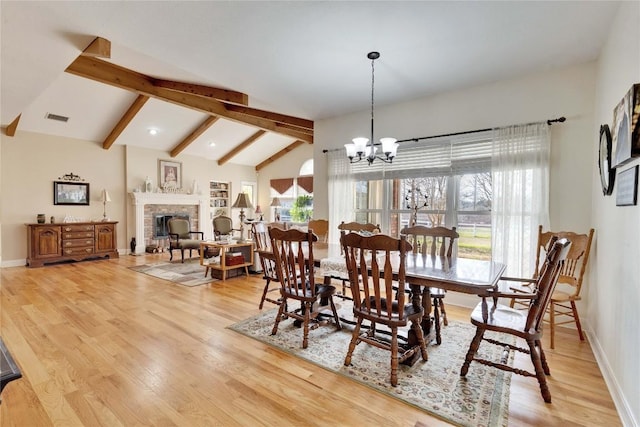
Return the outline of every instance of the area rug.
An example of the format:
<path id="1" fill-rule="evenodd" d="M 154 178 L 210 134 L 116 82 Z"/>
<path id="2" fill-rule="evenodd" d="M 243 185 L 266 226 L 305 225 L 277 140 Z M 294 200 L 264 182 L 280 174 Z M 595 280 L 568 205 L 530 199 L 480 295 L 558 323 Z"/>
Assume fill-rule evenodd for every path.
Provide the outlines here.
<path id="1" fill-rule="evenodd" d="M 209 276 L 205 277 L 205 267 L 201 266 L 199 260 L 185 260 L 184 264 L 179 261 L 175 262 L 163 262 L 130 267 L 129 268 L 135 271 L 173 282 L 181 285 L 190 287 L 207 284 L 218 281 L 218 280 Z"/>
<path id="2" fill-rule="evenodd" d="M 450 320 L 443 330 L 443 340 L 441 345 L 428 345 L 429 360 L 423 363 L 421 359 L 412 367 L 401 365 L 398 374 L 398 387 L 390 386 L 390 353 L 364 343 L 359 344 L 353 354 L 351 367 L 344 367 L 344 361 L 353 329 L 352 325 L 344 324 L 341 331 L 337 331 L 333 325 L 323 326 L 310 332 L 308 349 L 302 349 L 302 330 L 294 326 L 291 318 L 281 322 L 277 334 L 272 337 L 271 332 L 276 314 L 274 309 L 228 327 L 233 330 L 318 365 L 328 370 L 345 376 L 416 407 L 432 415 L 454 424 L 464 426 L 506 426 L 508 422 L 508 409 L 511 374 L 473 362 L 466 377 L 462 379 L 459 374 L 466 352 L 476 330 L 471 324 Z M 501 347 L 483 343 L 480 348 L 479 354 L 499 360 L 502 353 Z M 351 316 L 351 302 L 340 303 L 340 317 Z"/>

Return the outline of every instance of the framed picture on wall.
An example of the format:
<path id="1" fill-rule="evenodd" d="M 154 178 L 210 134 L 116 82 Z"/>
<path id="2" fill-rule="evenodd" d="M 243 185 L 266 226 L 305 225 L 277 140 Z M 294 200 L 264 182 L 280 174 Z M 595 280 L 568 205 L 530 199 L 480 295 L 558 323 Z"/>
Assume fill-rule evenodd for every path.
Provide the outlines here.
<path id="1" fill-rule="evenodd" d="M 174 190 L 182 188 L 182 175 L 181 162 L 177 162 L 168 160 L 159 160 L 158 169 L 159 167 L 159 173 L 158 186 L 164 190 Z"/>
<path id="2" fill-rule="evenodd" d="M 60 181 L 54 181 L 53 189 L 54 197 L 54 205 L 89 205 L 90 197 L 90 190 L 89 183 L 68 182 Z"/>
<path id="3" fill-rule="evenodd" d="M 640 114 L 640 84 L 634 84 L 614 109 L 612 133 L 612 167 L 618 167 L 630 161 L 634 157 L 640 156 L 640 122 L 639 118 Z"/>

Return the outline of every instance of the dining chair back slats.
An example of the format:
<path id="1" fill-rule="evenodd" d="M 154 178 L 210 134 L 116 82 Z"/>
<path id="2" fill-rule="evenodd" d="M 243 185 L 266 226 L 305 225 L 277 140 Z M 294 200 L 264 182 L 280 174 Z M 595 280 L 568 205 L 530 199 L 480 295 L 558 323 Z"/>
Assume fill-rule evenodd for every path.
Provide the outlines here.
<path id="1" fill-rule="evenodd" d="M 427 360 L 428 356 L 420 323 L 424 311 L 422 306 L 406 305 L 404 293 L 406 271 L 405 266 L 407 252 L 412 249 L 403 235 L 399 240 L 390 236 L 378 234 L 370 236 L 364 236 L 356 232 L 347 233 L 343 230 L 340 235 L 353 296 L 353 312 L 357 322 L 353 332 L 345 362 L 346 366 L 350 365 L 353 353 L 357 345 L 362 342 L 391 351 L 391 384 L 396 387 L 398 379 L 398 364 L 420 352 L 423 360 Z M 409 321 L 416 341 L 405 348 L 401 348 L 398 343 L 398 327 L 408 326 Z M 391 340 L 381 338 L 376 328 L 377 324 L 386 325 L 391 331 Z M 370 322 L 367 331 L 360 333 L 364 319 Z M 399 286 L 399 298 L 395 299 L 395 284 Z M 397 265 L 393 263 L 394 257 L 398 259 Z"/>
<path id="2" fill-rule="evenodd" d="M 453 251 L 456 241 L 459 237 L 459 233 L 456 231 L 456 227 L 448 228 L 439 226 L 437 227 L 429 227 L 419 225 L 411 227 L 406 227 L 399 233 L 406 235 L 408 240 L 413 246 L 413 253 L 419 253 L 424 256 L 428 255 L 435 256 L 445 256 L 450 257 L 453 255 Z"/>
<path id="3" fill-rule="evenodd" d="M 424 257 L 429 256 L 434 257 L 438 256 L 451 258 L 454 254 L 454 247 L 459 236 L 456 227 L 448 228 L 440 226 L 434 227 L 429 227 L 418 225 L 410 227 L 406 227 L 400 231 L 401 235 L 406 235 L 408 240 L 413 246 L 413 254 L 420 254 Z M 441 331 L 442 325 L 448 325 L 444 301 L 445 291 L 438 288 L 430 288 L 430 296 L 433 300 L 433 314 L 436 336 L 436 343 L 441 344 L 442 340 Z"/>
<path id="4" fill-rule="evenodd" d="M 271 241 L 265 224 L 261 222 L 254 222 L 252 225 L 252 234 L 256 247 L 262 269 L 265 284 L 259 305 L 259 309 L 262 309 L 265 301 L 279 305 L 281 300 L 269 298 L 269 294 L 273 292 L 279 292 L 280 288 L 279 281 L 276 270 L 275 259 L 271 246 Z M 272 282 L 276 283 L 277 287 L 271 287 Z"/>
<path id="5" fill-rule="evenodd" d="M 280 322 L 283 318 L 290 317 L 302 322 L 303 330 L 303 348 L 307 348 L 309 332 L 312 320 L 316 320 L 320 313 L 312 305 L 321 298 L 328 300 L 332 312 L 332 316 L 337 328 L 341 328 L 337 310 L 333 300 L 335 286 L 315 283 L 313 248 L 313 242 L 318 240 L 311 230 L 305 232 L 296 229 L 286 230 L 268 227 L 278 280 L 280 281 L 281 301 L 272 332 L 272 336 L 276 334 Z M 301 305 L 300 309 L 289 309 L 287 301 L 290 299 L 300 301 Z M 319 325 L 316 321 L 312 327 L 316 327 Z"/>

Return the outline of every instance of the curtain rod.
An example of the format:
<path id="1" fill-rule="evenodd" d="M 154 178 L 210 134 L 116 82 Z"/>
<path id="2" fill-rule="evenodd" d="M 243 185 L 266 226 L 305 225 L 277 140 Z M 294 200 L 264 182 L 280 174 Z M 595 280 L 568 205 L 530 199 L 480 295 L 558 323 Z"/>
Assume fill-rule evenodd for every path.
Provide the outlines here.
<path id="1" fill-rule="evenodd" d="M 397 141 L 398 143 L 405 142 L 414 141 L 416 142 L 420 140 L 462 135 L 483 132 L 499 129 L 506 126 L 481 129 L 451 133 L 438 135 L 406 139 Z M 566 121 L 566 117 L 562 116 L 558 118 L 545 120 L 548 125 L 552 125 L 554 123 L 562 123 Z M 523 126 L 537 124 L 544 122 L 532 122 L 519 125 L 517 126 Z M 338 148 L 333 150 L 323 149 L 323 153 L 326 153 L 330 151 L 343 150 Z"/>

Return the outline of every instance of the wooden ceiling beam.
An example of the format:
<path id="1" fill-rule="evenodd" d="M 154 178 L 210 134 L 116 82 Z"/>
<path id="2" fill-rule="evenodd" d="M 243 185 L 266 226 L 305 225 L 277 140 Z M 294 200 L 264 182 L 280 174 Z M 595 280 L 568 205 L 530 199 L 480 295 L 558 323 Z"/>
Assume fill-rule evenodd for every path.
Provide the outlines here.
<path id="1" fill-rule="evenodd" d="M 252 144 L 263 135 L 267 132 L 263 130 L 259 130 L 251 136 L 241 143 L 235 147 L 217 161 L 218 165 L 222 165 L 232 158 L 237 154 L 248 147 Z"/>
<path id="2" fill-rule="evenodd" d="M 202 123 L 189 135 L 175 147 L 170 152 L 171 157 L 175 157 L 186 148 L 201 135 L 215 123 L 219 118 L 215 116 L 210 116 Z"/>
<path id="3" fill-rule="evenodd" d="M 122 117 L 104 141 L 103 144 L 103 149 L 108 150 L 141 109 L 150 97 L 143 95 L 139 95 Z"/>
<path id="4" fill-rule="evenodd" d="M 188 108 L 225 118 L 265 130 L 304 140 L 306 142 L 313 143 L 313 137 L 286 128 L 278 127 L 275 121 L 227 110 L 225 104 L 217 100 L 196 95 L 191 93 L 181 92 L 155 86 L 152 78 L 142 74 L 99 59 L 80 55 L 65 71 L 69 73 L 121 88 Z M 258 112 L 262 110 L 254 110 Z"/>
<path id="5" fill-rule="evenodd" d="M 10 137 L 14 136 L 17 130 L 17 127 L 21 117 L 21 113 L 7 126 L 5 130 L 5 134 Z"/>
<path id="6" fill-rule="evenodd" d="M 82 55 L 93 57 L 106 58 L 111 58 L 111 44 L 109 40 L 100 37 L 96 37 L 91 43 L 82 53 Z"/>
<path id="7" fill-rule="evenodd" d="M 168 89 L 211 98 L 236 104 L 244 105 L 244 106 L 248 105 L 248 95 L 240 92 L 201 85 L 174 81 L 159 79 L 152 79 L 155 86 Z"/>
<path id="8" fill-rule="evenodd" d="M 256 172 L 257 172 L 276 160 L 282 157 L 302 144 L 306 143 L 306 141 L 296 140 L 291 144 L 278 152 L 259 164 L 255 168 Z"/>
<path id="9" fill-rule="evenodd" d="M 245 106 L 233 105 L 226 105 L 227 110 L 256 117 L 260 117 L 274 122 L 278 125 L 282 124 L 298 131 L 309 131 L 312 135 L 314 127 L 314 122 L 310 120 L 300 118 L 257 109 Z"/>

